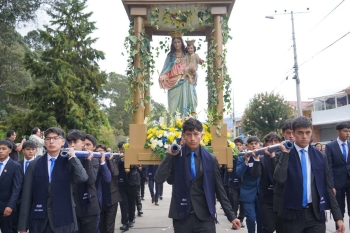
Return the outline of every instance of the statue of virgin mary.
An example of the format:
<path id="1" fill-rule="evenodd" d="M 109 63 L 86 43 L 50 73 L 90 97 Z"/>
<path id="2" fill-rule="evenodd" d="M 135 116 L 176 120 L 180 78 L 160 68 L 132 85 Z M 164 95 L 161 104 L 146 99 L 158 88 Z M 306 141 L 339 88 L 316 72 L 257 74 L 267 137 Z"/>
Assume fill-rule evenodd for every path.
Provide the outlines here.
<path id="1" fill-rule="evenodd" d="M 186 67 L 186 52 L 184 43 L 182 37 L 183 35 L 181 31 L 176 31 L 170 33 L 172 40 L 170 52 L 168 53 L 162 70 L 159 79 L 159 83 L 161 88 L 168 90 L 168 106 L 170 113 L 175 114 L 175 112 L 179 112 L 183 118 L 196 112 L 197 102 L 197 96 L 195 87 L 197 83 L 197 76 L 194 81 L 189 79 L 184 75 L 184 71 Z"/>

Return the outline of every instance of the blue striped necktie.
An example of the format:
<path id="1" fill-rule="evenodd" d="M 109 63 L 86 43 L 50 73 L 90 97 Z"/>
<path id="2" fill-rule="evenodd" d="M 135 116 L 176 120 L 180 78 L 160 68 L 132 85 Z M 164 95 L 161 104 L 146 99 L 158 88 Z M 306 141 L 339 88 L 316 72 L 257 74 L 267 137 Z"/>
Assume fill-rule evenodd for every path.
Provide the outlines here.
<path id="1" fill-rule="evenodd" d="M 301 154 L 301 164 L 302 168 L 303 184 L 303 193 L 302 206 L 304 206 L 304 207 L 308 205 L 307 192 L 307 172 L 306 159 L 305 150 L 303 149 L 300 150 Z"/>
<path id="2" fill-rule="evenodd" d="M 190 160 L 191 170 L 191 175 L 193 181 L 196 176 L 196 169 L 194 156 L 194 152 L 191 152 Z"/>
<path id="3" fill-rule="evenodd" d="M 0 172 L 1 170 L 1 169 L 3 165 L 2 161 L 1 163 L 0 161 Z"/>

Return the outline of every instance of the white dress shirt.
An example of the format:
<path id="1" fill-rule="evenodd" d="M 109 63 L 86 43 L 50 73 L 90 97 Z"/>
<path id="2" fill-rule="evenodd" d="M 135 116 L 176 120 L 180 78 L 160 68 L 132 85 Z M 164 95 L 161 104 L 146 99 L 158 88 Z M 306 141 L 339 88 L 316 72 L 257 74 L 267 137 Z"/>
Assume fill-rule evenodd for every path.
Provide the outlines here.
<path id="1" fill-rule="evenodd" d="M 23 169 L 24 175 L 26 171 L 26 162 L 29 161 L 29 162 L 34 160 L 36 158 L 33 157 L 32 159 L 28 160 L 25 159 L 27 158 L 24 158 Z"/>
<path id="2" fill-rule="evenodd" d="M 53 158 L 55 158 L 57 161 L 58 156 L 54 157 L 53 157 L 48 154 L 47 153 L 48 163 L 48 168 L 49 182 L 51 180 L 51 176 L 50 171 L 51 163 L 52 163 L 50 159 Z"/>
<path id="3" fill-rule="evenodd" d="M 304 154 L 305 154 L 306 161 L 307 175 L 307 195 L 308 203 L 312 203 L 311 183 L 311 163 L 310 158 L 308 154 L 309 144 L 306 148 L 302 148 L 298 146 L 298 145 L 294 143 L 294 145 L 296 149 L 298 152 L 300 160 L 301 162 L 301 151 L 299 150 L 303 149 L 305 150 Z"/>
<path id="4" fill-rule="evenodd" d="M 337 141 L 339 145 L 340 149 L 342 152 L 343 154 L 343 148 L 342 144 L 345 143 L 346 145 L 345 144 L 346 152 L 346 162 L 348 158 L 348 143 L 347 145 L 348 141 L 346 141 L 344 142 L 339 139 L 339 138 L 338 136 Z"/>
<path id="5" fill-rule="evenodd" d="M 1 163 L 3 163 L 3 164 L 0 170 L 0 177 L 2 175 L 2 171 L 3 172 L 6 165 L 9 160 L 10 157 L 9 157 Z"/>

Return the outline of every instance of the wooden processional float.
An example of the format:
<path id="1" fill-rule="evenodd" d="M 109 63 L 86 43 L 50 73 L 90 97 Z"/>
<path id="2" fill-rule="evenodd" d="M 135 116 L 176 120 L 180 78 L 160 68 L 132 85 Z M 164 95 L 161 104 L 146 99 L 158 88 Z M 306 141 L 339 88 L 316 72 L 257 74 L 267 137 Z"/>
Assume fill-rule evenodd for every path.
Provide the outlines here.
<path id="1" fill-rule="evenodd" d="M 215 67 L 221 67 L 222 63 L 223 45 L 223 30 L 221 21 L 223 17 L 230 16 L 235 0 L 139 0 L 122 0 L 125 9 L 130 19 L 134 21 L 134 32 L 139 39 L 143 30 L 144 30 L 152 42 L 152 35 L 158 35 L 169 36 L 169 32 L 180 29 L 172 24 L 166 24 L 162 19 L 163 15 L 160 15 L 156 27 L 152 21 L 152 13 L 156 8 L 160 13 L 166 11 L 171 13 L 167 16 L 173 17 L 176 21 L 176 16 L 180 10 L 186 11 L 186 9 L 205 9 L 211 19 L 209 24 L 205 24 L 199 23 L 197 12 L 192 12 L 190 20 L 191 28 L 184 36 L 205 36 L 208 43 L 208 49 L 211 42 L 215 42 L 216 48 Z M 133 113 L 133 124 L 130 124 L 129 141 L 129 148 L 125 149 L 124 165 L 126 173 L 130 171 L 130 165 L 149 164 L 159 164 L 161 160 L 152 156 L 152 152 L 151 148 L 144 148 L 147 135 L 147 125 L 143 122 L 150 112 L 150 101 L 143 106 L 137 106 L 144 96 L 150 96 L 149 89 L 145 92 L 141 93 L 135 90 L 134 95 L 133 104 L 139 108 Z M 227 165 L 228 171 L 232 171 L 233 164 L 232 159 L 232 152 L 231 148 L 227 146 L 227 137 L 217 135 L 227 135 L 227 125 L 223 123 L 223 117 L 221 117 L 216 121 L 223 126 L 219 129 L 215 125 L 211 127 L 212 137 L 211 145 L 219 163 Z M 219 114 L 223 115 L 223 90 L 218 87 L 218 103 L 214 106 Z M 137 53 L 134 58 L 134 69 L 141 68 L 140 56 Z M 216 75 L 214 78 L 217 88 L 220 84 L 219 77 Z M 143 80 L 142 75 L 138 75 L 137 80 Z M 137 44 L 135 49 L 139 50 L 141 45 Z M 215 133 L 218 129 L 219 133 Z"/>

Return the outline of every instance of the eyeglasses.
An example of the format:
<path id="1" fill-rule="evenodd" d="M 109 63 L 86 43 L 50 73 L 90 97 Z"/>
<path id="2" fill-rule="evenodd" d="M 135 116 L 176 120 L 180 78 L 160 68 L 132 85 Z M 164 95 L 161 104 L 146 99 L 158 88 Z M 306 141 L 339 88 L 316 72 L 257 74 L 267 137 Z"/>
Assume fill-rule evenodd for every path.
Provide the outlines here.
<path id="1" fill-rule="evenodd" d="M 48 142 L 52 141 L 50 140 L 57 141 L 59 140 L 63 137 L 59 136 L 56 136 L 54 137 L 45 137 L 45 139 L 44 140 Z"/>

